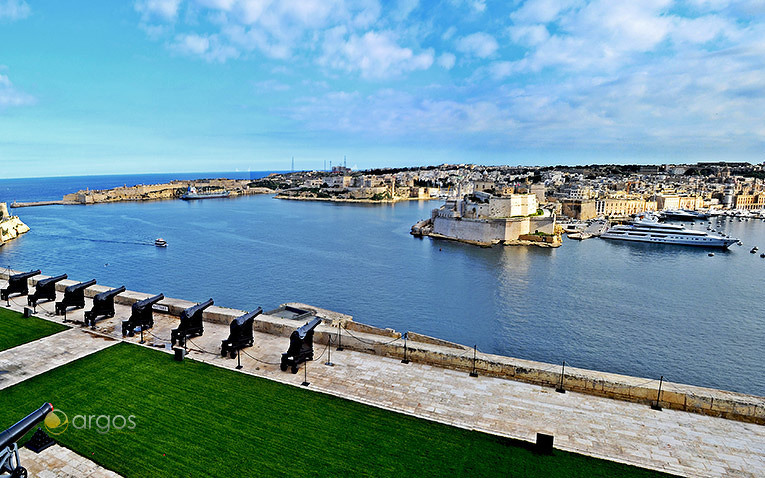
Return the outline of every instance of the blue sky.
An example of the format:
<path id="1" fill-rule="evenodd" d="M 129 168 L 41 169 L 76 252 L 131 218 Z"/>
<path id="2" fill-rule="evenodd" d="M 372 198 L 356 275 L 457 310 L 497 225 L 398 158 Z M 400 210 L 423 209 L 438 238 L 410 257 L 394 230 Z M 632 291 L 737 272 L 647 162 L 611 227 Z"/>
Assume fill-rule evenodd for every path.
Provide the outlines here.
<path id="1" fill-rule="evenodd" d="M 472 162 L 490 164 L 664 163 L 706 160 L 765 161 L 765 7 L 763 0 L 590 0 L 446 0 L 441 2 L 356 0 L 139 0 L 132 2 L 0 0 L 0 177 L 156 172 L 288 169 L 293 155 L 297 169 L 318 169 L 347 155 L 349 166 L 365 167 Z"/>

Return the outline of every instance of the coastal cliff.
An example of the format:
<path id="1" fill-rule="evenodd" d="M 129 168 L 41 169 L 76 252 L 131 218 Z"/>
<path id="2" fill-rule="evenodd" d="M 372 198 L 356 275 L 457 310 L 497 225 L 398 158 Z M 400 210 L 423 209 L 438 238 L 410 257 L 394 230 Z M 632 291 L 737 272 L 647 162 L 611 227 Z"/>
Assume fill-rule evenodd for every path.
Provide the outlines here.
<path id="1" fill-rule="evenodd" d="M 2 244 L 16 238 L 20 235 L 27 232 L 31 229 L 19 219 L 18 216 L 11 216 L 9 215 L 6 203 L 0 203 L 0 244 Z"/>

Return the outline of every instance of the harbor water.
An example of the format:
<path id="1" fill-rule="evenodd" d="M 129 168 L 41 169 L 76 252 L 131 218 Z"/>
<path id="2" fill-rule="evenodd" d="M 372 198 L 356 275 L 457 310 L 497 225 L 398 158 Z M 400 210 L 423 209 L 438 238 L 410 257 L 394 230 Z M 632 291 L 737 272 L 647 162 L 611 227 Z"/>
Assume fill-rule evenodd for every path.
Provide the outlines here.
<path id="1" fill-rule="evenodd" d="M 745 242 L 709 257 L 709 249 L 600 240 L 567 241 L 560 248 L 506 247 L 481 248 L 448 241 L 414 238 L 408 233 L 412 224 L 429 216 L 439 202 L 406 202 L 393 205 L 365 205 L 279 200 L 263 195 L 242 198 L 26 208 L 14 210 L 32 231 L 0 248 L 0 266 L 18 270 L 40 268 L 47 275 L 67 274 L 75 280 L 98 279 L 97 283 L 196 301 L 214 298 L 216 305 L 252 310 L 260 306 L 267 310 L 287 301 L 298 301 L 352 315 L 356 321 L 403 331 L 410 330 L 473 346 L 490 353 L 611 372 L 674 381 L 765 396 L 765 318 L 762 311 L 765 259 L 749 252 L 755 244 L 765 250 L 765 220 L 714 219 L 712 226 Z M 8 197 L 8 179 L 0 182 L 0 201 L 49 199 L 33 192 L 22 198 Z M 53 178 L 29 180 L 40 191 L 63 187 Z M 152 246 L 158 236 L 168 241 L 167 249 Z"/>

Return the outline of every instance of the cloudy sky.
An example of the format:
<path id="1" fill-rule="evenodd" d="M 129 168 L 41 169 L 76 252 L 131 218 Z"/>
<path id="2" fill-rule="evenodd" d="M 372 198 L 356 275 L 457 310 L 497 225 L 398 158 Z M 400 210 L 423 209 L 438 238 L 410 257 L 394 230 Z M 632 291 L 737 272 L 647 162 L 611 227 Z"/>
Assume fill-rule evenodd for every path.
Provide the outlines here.
<path id="1" fill-rule="evenodd" d="M 30 0 L 0 0 L 0 177 L 155 172 L 289 169 L 292 156 L 298 169 L 318 169 L 347 157 L 349 166 L 364 167 L 468 162 L 490 164 L 662 163 L 707 160 L 765 161 L 765 1 L 761 0 L 445 0 L 439 3 L 414 0 L 138 0 L 133 2 Z"/>

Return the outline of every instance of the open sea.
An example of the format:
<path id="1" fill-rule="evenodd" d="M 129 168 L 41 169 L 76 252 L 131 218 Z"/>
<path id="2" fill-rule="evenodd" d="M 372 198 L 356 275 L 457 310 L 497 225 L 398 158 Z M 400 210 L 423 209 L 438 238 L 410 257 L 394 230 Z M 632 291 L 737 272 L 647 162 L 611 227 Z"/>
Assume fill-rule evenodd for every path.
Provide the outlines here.
<path id="1" fill-rule="evenodd" d="M 409 202 L 392 205 L 363 205 L 277 200 L 265 195 L 228 199 L 40 207 L 13 209 L 33 230 L 0 248 L 0 266 L 21 270 L 40 268 L 46 276 L 66 273 L 74 280 L 98 279 L 98 283 L 200 302 L 212 297 L 217 305 L 251 310 L 261 306 L 267 310 L 285 302 L 298 301 L 352 315 L 359 322 L 405 331 L 410 330 L 477 347 L 481 351 L 590 369 L 679 382 L 765 396 L 765 316 L 764 309 L 765 259 L 748 251 L 757 244 L 765 251 L 765 220 L 713 219 L 714 227 L 745 242 L 709 257 L 704 248 L 610 242 L 605 240 L 567 241 L 558 249 L 500 246 L 489 248 L 412 237 L 408 231 L 416 221 L 428 217 L 439 202 Z M 0 202 L 52 200 L 86 187 L 93 189 L 198 177 L 251 177 L 248 172 L 0 180 Z M 153 240 L 161 236 L 170 243 L 166 249 L 153 247 Z"/>

